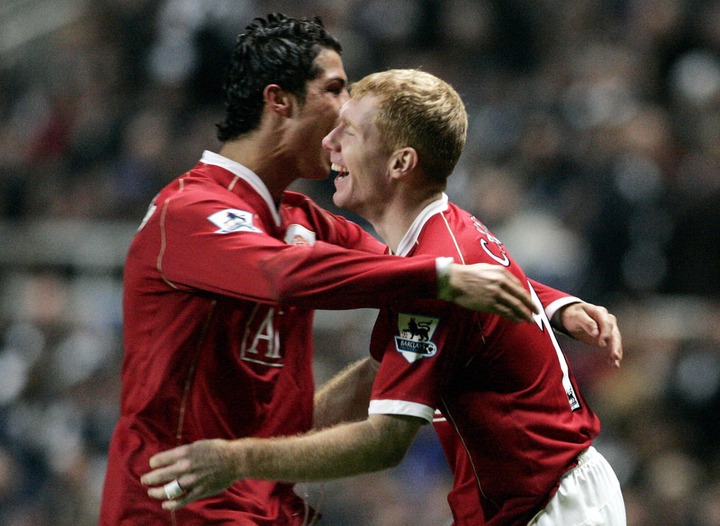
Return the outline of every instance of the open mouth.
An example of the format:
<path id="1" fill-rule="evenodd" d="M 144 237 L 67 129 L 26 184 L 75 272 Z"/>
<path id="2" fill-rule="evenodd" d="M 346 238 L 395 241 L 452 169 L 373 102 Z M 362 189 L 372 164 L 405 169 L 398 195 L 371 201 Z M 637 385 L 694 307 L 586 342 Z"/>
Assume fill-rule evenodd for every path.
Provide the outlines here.
<path id="1" fill-rule="evenodd" d="M 348 170 L 346 167 L 333 163 L 331 165 L 331 170 L 330 175 L 334 178 L 342 179 L 348 175 Z"/>

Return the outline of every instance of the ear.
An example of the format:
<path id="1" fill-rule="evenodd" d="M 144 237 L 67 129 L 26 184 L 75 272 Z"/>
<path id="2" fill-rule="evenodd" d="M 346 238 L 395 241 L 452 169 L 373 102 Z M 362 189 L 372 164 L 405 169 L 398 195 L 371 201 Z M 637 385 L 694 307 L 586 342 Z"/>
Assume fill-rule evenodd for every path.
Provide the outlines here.
<path id="1" fill-rule="evenodd" d="M 405 147 L 392 152 L 390 160 L 390 171 L 393 178 L 403 178 L 413 173 L 416 168 L 417 168 L 419 161 L 417 153 L 415 149 L 411 147 Z"/>
<path id="2" fill-rule="evenodd" d="M 276 84 L 269 84 L 263 91 L 263 95 L 266 106 L 272 111 L 286 117 L 290 116 L 292 111 L 294 98 L 286 91 Z"/>

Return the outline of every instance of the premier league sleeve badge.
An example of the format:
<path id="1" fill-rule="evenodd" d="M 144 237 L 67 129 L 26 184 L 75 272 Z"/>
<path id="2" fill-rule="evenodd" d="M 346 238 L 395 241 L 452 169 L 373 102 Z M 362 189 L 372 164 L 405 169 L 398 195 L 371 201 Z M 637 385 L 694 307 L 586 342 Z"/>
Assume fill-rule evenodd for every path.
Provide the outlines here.
<path id="1" fill-rule="evenodd" d="M 400 334 L 395 336 L 395 347 L 409 363 L 413 363 L 419 359 L 431 357 L 437 353 L 437 345 L 431 340 L 438 325 L 439 319 L 420 315 L 400 313 L 398 317 L 398 333 Z"/>

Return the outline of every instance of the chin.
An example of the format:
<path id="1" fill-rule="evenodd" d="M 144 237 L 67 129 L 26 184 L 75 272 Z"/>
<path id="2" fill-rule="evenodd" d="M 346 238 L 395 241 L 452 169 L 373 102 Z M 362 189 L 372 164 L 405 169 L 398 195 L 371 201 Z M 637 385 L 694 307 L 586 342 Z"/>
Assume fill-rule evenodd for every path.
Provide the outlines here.
<path id="1" fill-rule="evenodd" d="M 347 203 L 347 200 L 343 198 L 342 194 L 336 190 L 332 197 L 333 203 L 339 208 L 345 208 Z"/>

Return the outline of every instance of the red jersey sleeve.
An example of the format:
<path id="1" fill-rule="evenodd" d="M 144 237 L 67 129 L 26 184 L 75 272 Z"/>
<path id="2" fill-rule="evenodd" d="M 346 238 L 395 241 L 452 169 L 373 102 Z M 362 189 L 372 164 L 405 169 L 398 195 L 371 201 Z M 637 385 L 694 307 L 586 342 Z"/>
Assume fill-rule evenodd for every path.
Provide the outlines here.
<path id="1" fill-rule="evenodd" d="M 421 301 L 395 309 L 382 309 L 373 330 L 370 347 L 371 356 L 381 363 L 373 385 L 368 414 L 392 414 L 418 417 L 432 424 L 435 408 L 440 407 L 441 389 L 448 383 L 453 360 L 461 361 L 462 350 L 454 348 L 448 337 L 451 323 L 453 331 L 463 331 L 466 327 L 465 319 L 472 316 L 461 309 L 435 301 Z"/>
<path id="2" fill-rule="evenodd" d="M 153 210 L 138 235 L 144 239 L 131 245 L 129 258 L 139 258 L 144 265 L 156 266 L 166 284 L 173 288 L 217 293 L 261 303 L 281 303 L 317 309 L 347 309 L 390 305 L 405 299 L 418 297 L 431 298 L 436 297 L 437 277 L 434 257 L 408 259 L 399 257 L 378 255 L 378 244 L 359 234 L 356 228 L 327 217 L 325 222 L 344 227 L 344 232 L 335 232 L 335 239 L 343 238 L 349 244 L 372 249 L 375 253 L 348 249 L 321 241 L 312 246 L 298 246 L 280 241 L 279 226 L 263 215 L 256 203 L 223 200 L 222 196 L 210 195 L 198 196 L 196 191 L 176 189 L 158 197 Z M 218 214 L 224 217 L 231 213 L 232 227 L 224 228 L 219 225 Z"/>
<path id="3" fill-rule="evenodd" d="M 553 288 L 531 279 L 529 280 L 535 290 L 548 318 L 552 320 L 553 316 L 561 307 L 582 301 L 578 298 Z"/>
<path id="4" fill-rule="evenodd" d="M 282 212 L 285 223 L 289 225 L 298 224 L 308 227 L 316 232 L 319 240 L 350 249 L 377 254 L 383 254 L 387 252 L 387 246 L 371 235 L 358 225 L 341 216 L 330 212 L 321 208 L 310 198 L 302 194 L 286 191 L 284 194 Z"/>

